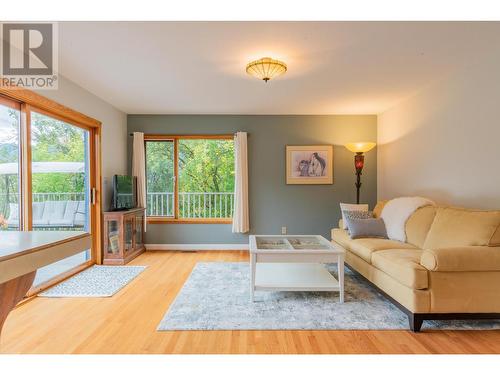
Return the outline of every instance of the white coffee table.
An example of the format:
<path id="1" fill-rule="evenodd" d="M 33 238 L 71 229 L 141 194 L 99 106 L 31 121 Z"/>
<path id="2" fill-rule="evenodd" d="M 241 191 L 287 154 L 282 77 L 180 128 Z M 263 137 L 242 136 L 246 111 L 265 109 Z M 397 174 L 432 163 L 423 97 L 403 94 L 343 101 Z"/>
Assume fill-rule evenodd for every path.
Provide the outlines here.
<path id="1" fill-rule="evenodd" d="M 248 238 L 250 243 L 251 299 L 253 303 L 255 291 L 339 291 L 340 302 L 344 303 L 344 266 L 345 252 L 341 247 L 328 241 L 324 237 L 316 235 L 252 235 Z M 336 263 L 338 267 L 338 280 L 333 277 L 325 267 L 325 263 Z"/>

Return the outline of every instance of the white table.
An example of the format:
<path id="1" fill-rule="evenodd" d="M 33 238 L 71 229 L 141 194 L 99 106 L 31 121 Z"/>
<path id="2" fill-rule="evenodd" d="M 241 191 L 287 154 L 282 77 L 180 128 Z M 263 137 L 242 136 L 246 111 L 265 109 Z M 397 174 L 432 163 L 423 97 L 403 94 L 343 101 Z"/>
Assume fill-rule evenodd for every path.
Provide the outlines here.
<path id="1" fill-rule="evenodd" d="M 328 241 L 324 237 L 315 235 L 251 235 L 249 239 L 250 243 L 251 301 L 254 301 L 254 291 L 338 291 L 340 302 L 344 303 L 344 266 L 345 252 L 341 247 Z M 338 281 L 324 266 L 328 263 L 336 263 L 338 267 Z"/>
<path id="2" fill-rule="evenodd" d="M 8 231 L 1 231 L 0 236 L 0 332 L 8 314 L 25 295 L 32 285 L 37 269 L 90 248 L 92 236 L 88 233 L 79 231 L 34 231 L 30 232 Z"/>

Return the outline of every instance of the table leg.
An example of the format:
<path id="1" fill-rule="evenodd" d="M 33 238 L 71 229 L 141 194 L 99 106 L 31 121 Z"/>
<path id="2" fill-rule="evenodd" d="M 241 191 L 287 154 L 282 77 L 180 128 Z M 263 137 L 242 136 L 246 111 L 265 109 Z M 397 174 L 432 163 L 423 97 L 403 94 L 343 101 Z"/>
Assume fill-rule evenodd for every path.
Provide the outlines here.
<path id="1" fill-rule="evenodd" d="M 338 272 L 339 292 L 339 297 L 340 303 L 344 303 L 344 259 L 343 257 L 339 257 L 338 262 Z"/>
<path id="2" fill-rule="evenodd" d="M 8 315 L 12 309 L 14 309 L 18 302 L 22 300 L 32 285 L 36 274 L 36 270 L 32 272 L 8 281 L 4 283 L 0 284 L 0 335 L 4 323 Z"/>
<path id="3" fill-rule="evenodd" d="M 255 281 L 256 267 L 256 254 L 252 253 L 250 255 L 250 284 L 251 298 L 251 302 L 254 302 Z"/>

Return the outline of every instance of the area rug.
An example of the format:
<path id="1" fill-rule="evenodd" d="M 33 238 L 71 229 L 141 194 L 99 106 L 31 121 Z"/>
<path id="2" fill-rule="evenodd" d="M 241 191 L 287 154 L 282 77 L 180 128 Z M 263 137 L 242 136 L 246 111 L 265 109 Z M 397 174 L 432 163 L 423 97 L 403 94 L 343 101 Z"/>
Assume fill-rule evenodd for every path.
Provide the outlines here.
<path id="1" fill-rule="evenodd" d="M 183 330 L 393 330 L 408 329 L 408 317 L 398 309 L 361 277 L 346 269 L 345 276 L 345 303 L 339 303 L 338 292 L 275 292 L 259 291 L 255 292 L 255 302 L 250 302 L 250 285 L 249 267 L 247 263 L 212 263 L 197 263 L 188 279 L 158 326 L 158 331 Z M 500 329 L 500 320 L 482 321 L 426 321 L 421 329 L 448 329 L 453 330 L 476 329 Z M 328 270 L 336 276 L 336 265 L 332 265 Z"/>
<path id="2" fill-rule="evenodd" d="M 129 283 L 144 270 L 147 266 L 105 266 L 95 265 L 85 270 L 55 286 L 39 294 L 38 296 L 45 297 L 109 297 L 115 294 Z"/>

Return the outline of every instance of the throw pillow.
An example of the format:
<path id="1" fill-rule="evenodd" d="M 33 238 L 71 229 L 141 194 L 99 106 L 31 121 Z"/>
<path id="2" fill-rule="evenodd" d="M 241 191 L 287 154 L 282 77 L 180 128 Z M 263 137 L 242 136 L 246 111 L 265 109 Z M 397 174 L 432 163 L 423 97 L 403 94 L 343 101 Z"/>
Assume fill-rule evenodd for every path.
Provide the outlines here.
<path id="1" fill-rule="evenodd" d="M 373 211 L 343 211 L 344 217 L 347 219 L 367 219 L 374 218 L 374 216 Z"/>
<path id="2" fill-rule="evenodd" d="M 372 237 L 381 238 L 387 238 L 387 234 L 385 225 L 383 219 L 379 218 L 371 218 L 365 219 L 351 218 L 347 215 L 346 219 L 350 237 L 352 239 Z"/>
<path id="3" fill-rule="evenodd" d="M 368 204 L 354 204 L 340 203 L 341 213 L 342 213 L 343 227 L 342 229 L 348 229 L 346 223 L 344 213 L 344 211 L 368 211 Z"/>

